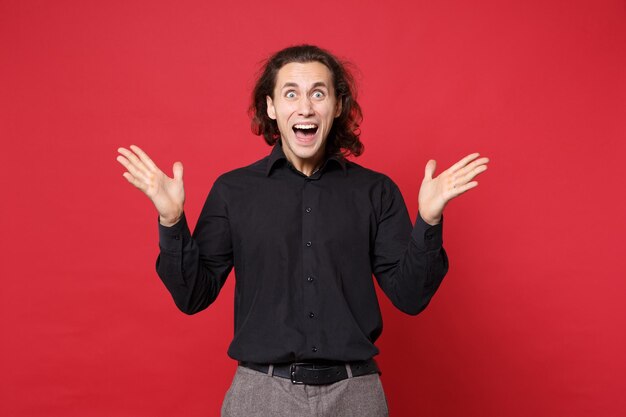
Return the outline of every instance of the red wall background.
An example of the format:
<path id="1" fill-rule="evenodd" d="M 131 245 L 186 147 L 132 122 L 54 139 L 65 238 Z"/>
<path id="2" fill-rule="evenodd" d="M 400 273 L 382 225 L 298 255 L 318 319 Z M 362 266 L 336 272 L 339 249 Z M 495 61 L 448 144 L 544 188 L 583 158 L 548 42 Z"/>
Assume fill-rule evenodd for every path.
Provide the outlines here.
<path id="1" fill-rule="evenodd" d="M 117 146 L 141 145 L 167 173 L 176 159 L 185 163 L 186 210 L 193 226 L 214 179 L 221 173 L 263 157 L 270 149 L 250 133 L 246 108 L 258 63 L 273 51 L 298 42 L 316 43 L 356 64 L 365 118 L 362 128 L 366 151 L 358 163 L 389 174 L 400 186 L 413 217 L 417 210 L 417 193 L 427 159 L 438 160 L 438 172 L 474 150 L 492 158 L 489 171 L 479 177 L 480 186 L 447 207 L 444 240 L 452 268 L 429 308 L 418 317 L 403 316 L 381 295 L 385 325 L 379 358 L 392 416 L 626 416 L 625 255 L 624 141 L 626 137 L 626 4 L 623 0 L 539 1 L 319 1 L 315 2 L 107 1 L 0 1 L 0 12 L 1 264 L 0 416 L 216 416 L 236 365 L 225 353 L 232 335 L 233 277 L 215 304 L 192 318 L 178 312 L 153 268 L 158 251 L 157 215 L 149 200 L 127 183 L 115 158 Z"/>

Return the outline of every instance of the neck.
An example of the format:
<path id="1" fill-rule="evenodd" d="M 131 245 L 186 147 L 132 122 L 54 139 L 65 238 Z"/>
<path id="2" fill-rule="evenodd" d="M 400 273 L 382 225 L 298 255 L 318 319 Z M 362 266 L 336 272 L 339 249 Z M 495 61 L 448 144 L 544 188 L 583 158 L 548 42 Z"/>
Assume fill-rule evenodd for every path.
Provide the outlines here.
<path id="1" fill-rule="evenodd" d="M 326 153 L 324 149 L 320 149 L 316 154 L 311 156 L 307 158 L 303 158 L 299 157 L 293 153 L 289 147 L 285 146 L 284 147 L 281 142 L 281 147 L 286 158 L 293 167 L 297 170 L 303 174 L 308 177 L 312 175 L 320 168 L 324 161 Z"/>
<path id="2" fill-rule="evenodd" d="M 313 158 L 304 160 L 297 158 L 292 158 L 288 155 L 286 155 L 287 160 L 289 161 L 294 168 L 306 176 L 310 176 L 314 174 L 320 167 L 322 163 L 322 157 Z"/>

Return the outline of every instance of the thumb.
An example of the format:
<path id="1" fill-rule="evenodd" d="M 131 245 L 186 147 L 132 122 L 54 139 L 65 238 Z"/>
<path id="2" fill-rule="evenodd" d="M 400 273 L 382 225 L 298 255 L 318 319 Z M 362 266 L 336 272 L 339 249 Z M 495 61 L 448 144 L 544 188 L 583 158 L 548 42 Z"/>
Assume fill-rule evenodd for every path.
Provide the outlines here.
<path id="1" fill-rule="evenodd" d="M 434 160 L 429 160 L 426 165 L 425 168 L 425 179 L 432 179 L 436 168 L 436 161 Z"/>
<path id="2" fill-rule="evenodd" d="M 181 180 L 182 182 L 183 176 L 183 164 L 179 161 L 178 161 L 174 163 L 173 168 L 174 179 L 177 180 Z"/>

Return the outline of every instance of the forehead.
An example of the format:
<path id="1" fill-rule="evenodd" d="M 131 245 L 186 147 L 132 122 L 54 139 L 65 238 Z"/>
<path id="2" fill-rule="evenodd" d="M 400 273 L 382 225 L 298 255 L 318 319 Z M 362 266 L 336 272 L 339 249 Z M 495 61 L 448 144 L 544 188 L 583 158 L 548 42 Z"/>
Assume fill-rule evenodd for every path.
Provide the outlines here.
<path id="1" fill-rule="evenodd" d="M 295 84 L 301 87 L 306 87 L 313 84 L 319 83 L 323 83 L 330 89 L 332 89 L 332 74 L 328 67 L 320 62 L 314 61 L 315 62 L 299 63 L 289 63 L 280 68 L 277 74 L 275 89 L 282 89 L 287 84 Z"/>

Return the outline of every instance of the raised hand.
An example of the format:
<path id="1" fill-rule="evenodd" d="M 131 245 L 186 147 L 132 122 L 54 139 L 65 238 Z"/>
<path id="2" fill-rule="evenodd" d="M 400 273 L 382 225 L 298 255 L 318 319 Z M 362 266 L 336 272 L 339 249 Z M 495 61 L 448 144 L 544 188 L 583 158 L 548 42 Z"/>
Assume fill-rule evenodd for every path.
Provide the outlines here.
<path id="1" fill-rule="evenodd" d="M 175 162 L 173 166 L 174 179 L 169 177 L 161 171 L 145 152 L 135 145 L 130 145 L 131 150 L 120 147 L 117 151 L 121 154 L 116 159 L 128 170 L 122 174 L 129 182 L 148 196 L 155 206 L 159 214 L 161 225 L 171 226 L 179 221 L 182 215 L 185 198 L 183 183 L 183 166 L 181 162 Z"/>
<path id="2" fill-rule="evenodd" d="M 420 189 L 418 198 L 419 204 L 419 211 L 423 220 L 432 225 L 439 223 L 444 209 L 448 202 L 469 190 L 477 186 L 478 182 L 472 180 L 478 175 L 486 170 L 489 159 L 485 157 L 478 159 L 479 153 L 474 153 L 465 157 L 435 178 L 433 178 L 436 167 L 436 160 L 429 160 L 425 168 L 425 175 Z"/>

